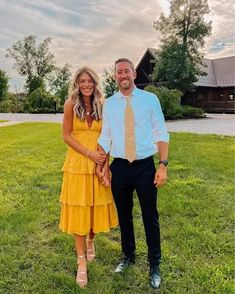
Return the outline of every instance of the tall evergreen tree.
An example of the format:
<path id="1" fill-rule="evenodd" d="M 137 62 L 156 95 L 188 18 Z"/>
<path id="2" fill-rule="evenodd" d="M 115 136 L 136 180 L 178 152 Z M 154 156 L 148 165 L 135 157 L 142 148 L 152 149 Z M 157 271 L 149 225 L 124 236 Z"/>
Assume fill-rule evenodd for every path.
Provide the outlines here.
<path id="1" fill-rule="evenodd" d="M 200 50 L 205 46 L 205 38 L 211 34 L 212 23 L 205 21 L 204 16 L 209 13 L 208 0 L 171 0 L 170 13 L 166 18 L 162 13 L 158 21 L 154 22 L 154 28 L 160 32 L 162 36 L 160 50 L 158 51 L 158 55 L 152 77 L 156 81 L 168 81 L 168 88 L 176 88 L 183 92 L 192 90 L 193 86 L 193 83 L 197 81 L 197 75 L 201 75 L 204 74 L 202 67 L 203 54 Z"/>

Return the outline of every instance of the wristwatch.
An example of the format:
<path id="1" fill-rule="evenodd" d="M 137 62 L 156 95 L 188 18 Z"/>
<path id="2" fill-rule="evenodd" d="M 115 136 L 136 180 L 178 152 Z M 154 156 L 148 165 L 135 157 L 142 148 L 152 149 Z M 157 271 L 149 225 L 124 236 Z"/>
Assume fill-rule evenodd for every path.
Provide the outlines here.
<path id="1" fill-rule="evenodd" d="M 162 164 L 166 166 L 168 165 L 168 160 L 159 160 L 159 164 Z"/>

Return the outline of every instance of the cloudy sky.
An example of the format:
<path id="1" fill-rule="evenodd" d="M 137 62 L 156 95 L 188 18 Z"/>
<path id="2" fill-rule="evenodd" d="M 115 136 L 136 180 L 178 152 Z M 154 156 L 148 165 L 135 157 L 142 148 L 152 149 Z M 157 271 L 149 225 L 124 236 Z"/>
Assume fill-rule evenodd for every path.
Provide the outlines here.
<path id="1" fill-rule="evenodd" d="M 11 89 L 23 90 L 24 82 L 13 69 L 13 60 L 5 58 L 6 50 L 15 42 L 30 34 L 36 35 L 39 42 L 48 37 L 52 37 L 51 51 L 55 55 L 57 64 L 62 66 L 67 62 L 72 65 L 72 72 L 82 65 L 89 65 L 101 75 L 104 68 L 109 68 L 118 57 L 129 57 L 137 64 L 147 47 L 158 48 L 160 35 L 153 27 L 153 21 L 158 19 L 162 11 L 166 16 L 169 12 L 169 0 L 163 0 L 53 0 L 0 0 L 0 68 L 5 70 L 11 78 Z M 235 2 L 231 0 L 209 0 L 210 14 L 206 19 L 213 21 L 212 35 L 206 40 L 205 57 L 210 58 L 217 58 L 235 55 Z"/>

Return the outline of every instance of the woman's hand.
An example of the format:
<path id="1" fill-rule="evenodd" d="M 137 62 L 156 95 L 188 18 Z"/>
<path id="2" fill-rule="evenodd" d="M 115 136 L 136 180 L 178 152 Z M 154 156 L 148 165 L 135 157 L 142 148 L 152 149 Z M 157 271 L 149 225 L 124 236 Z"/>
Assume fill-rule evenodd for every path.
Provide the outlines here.
<path id="1" fill-rule="evenodd" d="M 102 153 L 104 152 L 96 151 L 89 151 L 89 154 L 88 152 L 87 157 L 93 161 L 98 164 L 103 164 L 105 162 L 106 158 L 106 154 Z"/>

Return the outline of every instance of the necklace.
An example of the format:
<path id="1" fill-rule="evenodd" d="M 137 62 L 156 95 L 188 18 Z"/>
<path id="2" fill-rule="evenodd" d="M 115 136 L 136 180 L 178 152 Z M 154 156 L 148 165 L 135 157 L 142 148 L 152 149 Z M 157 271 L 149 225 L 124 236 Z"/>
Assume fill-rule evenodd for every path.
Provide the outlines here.
<path id="1" fill-rule="evenodd" d="M 85 101 L 85 106 L 86 108 L 91 105 L 89 104 L 91 103 L 86 103 Z M 90 111 L 86 111 L 86 115 L 90 115 Z"/>

